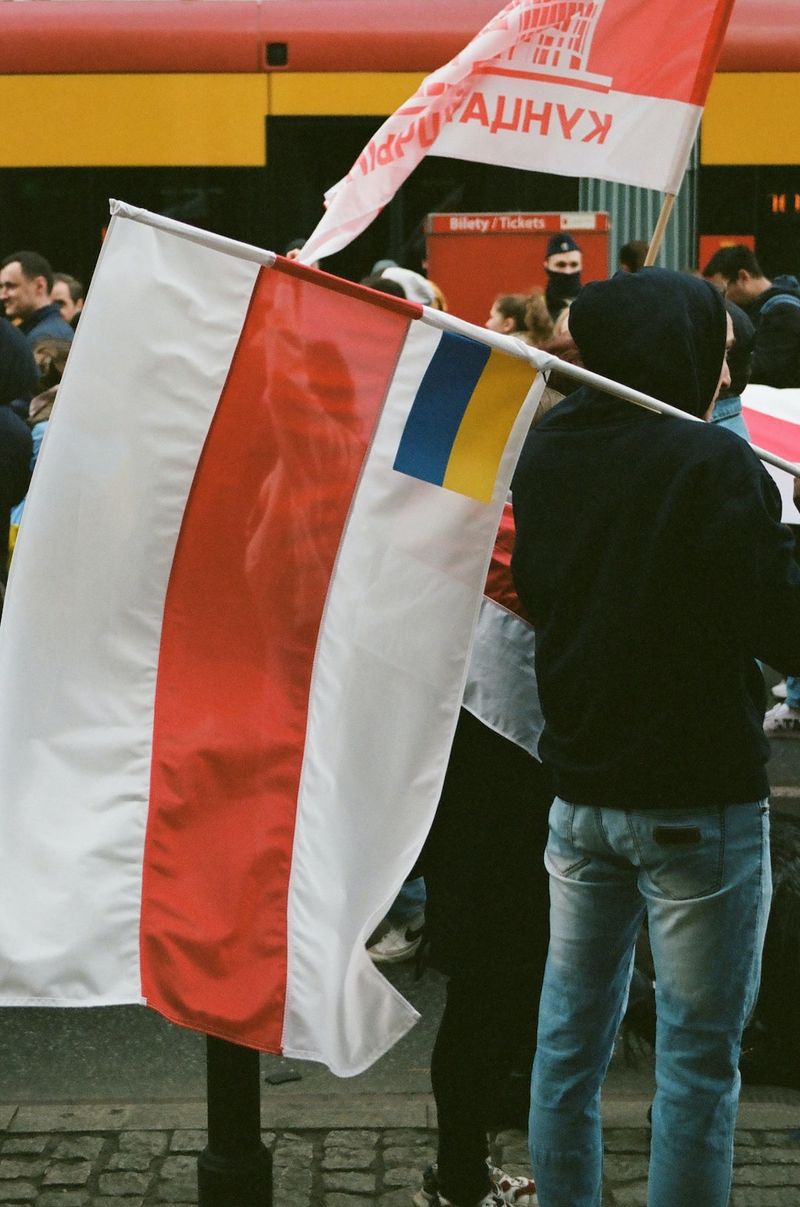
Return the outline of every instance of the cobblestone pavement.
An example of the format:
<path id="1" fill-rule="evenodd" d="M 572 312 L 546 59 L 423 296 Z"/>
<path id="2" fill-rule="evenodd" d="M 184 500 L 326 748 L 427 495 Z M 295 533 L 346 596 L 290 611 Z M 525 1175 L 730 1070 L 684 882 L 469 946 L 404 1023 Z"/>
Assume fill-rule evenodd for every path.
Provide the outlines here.
<path id="1" fill-rule="evenodd" d="M 14 1108 L 0 1107 L 0 1207 L 31 1203 L 43 1207 L 188 1207 L 197 1203 L 197 1157 L 207 1140 L 201 1123 L 202 1107 L 180 1107 Z M 435 1158 L 436 1131 L 430 1124 L 431 1102 L 403 1102 L 396 1099 L 338 1110 L 341 1126 L 330 1126 L 337 1112 L 314 1103 L 297 1108 L 298 1121 L 312 1126 L 277 1126 L 262 1136 L 273 1155 L 274 1207 L 362 1207 L 369 1202 L 384 1207 L 408 1207 L 424 1166 Z M 751 1108 L 737 1134 L 735 1184 L 730 1207 L 796 1207 L 800 1202 L 800 1104 Z M 640 1125 L 646 1102 L 614 1109 L 606 1122 L 606 1207 L 637 1207 L 644 1204 L 648 1132 Z M 496 1137 L 493 1156 L 509 1173 L 529 1173 L 525 1140 L 521 1132 L 506 1132 Z M 374 1126 L 363 1126 L 364 1112 L 371 1109 Z M 390 1126 L 391 1116 L 418 1126 Z"/>

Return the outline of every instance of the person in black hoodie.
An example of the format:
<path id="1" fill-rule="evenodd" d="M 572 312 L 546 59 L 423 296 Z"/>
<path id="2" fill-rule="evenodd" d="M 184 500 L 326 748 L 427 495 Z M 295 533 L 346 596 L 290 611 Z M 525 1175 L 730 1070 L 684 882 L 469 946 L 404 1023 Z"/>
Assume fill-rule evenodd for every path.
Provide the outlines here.
<path id="1" fill-rule="evenodd" d="M 774 484 L 745 440 L 719 426 L 701 422 L 729 377 L 724 355 L 733 337 L 721 295 L 707 281 L 650 267 L 586 286 L 571 307 L 570 326 L 585 367 L 686 411 L 687 418 L 660 415 L 584 386 L 547 414 L 527 440 L 512 487 L 517 536 L 512 568 L 519 595 L 536 628 L 536 669 L 545 723 L 539 754 L 556 778 L 546 862 L 550 874 L 551 941 L 542 994 L 532 1088 L 530 1145 L 541 1207 L 597 1207 L 602 1193 L 601 1087 L 623 1010 L 637 933 L 646 917 L 656 973 L 658 1028 L 648 1207 L 723 1207 L 729 1200 L 741 1033 L 756 996 L 770 890 L 764 687 L 756 660 L 800 670 L 800 576 Z M 713 708 L 706 691 L 715 683 Z"/>
<path id="2" fill-rule="evenodd" d="M 8 555 L 10 509 L 26 494 L 31 472 L 32 440 L 28 425 L 12 410 L 11 403 L 21 398 L 28 399 L 38 380 L 38 374 L 33 356 L 24 337 L 5 318 L 0 318 L 0 607 L 1 611 Z"/>

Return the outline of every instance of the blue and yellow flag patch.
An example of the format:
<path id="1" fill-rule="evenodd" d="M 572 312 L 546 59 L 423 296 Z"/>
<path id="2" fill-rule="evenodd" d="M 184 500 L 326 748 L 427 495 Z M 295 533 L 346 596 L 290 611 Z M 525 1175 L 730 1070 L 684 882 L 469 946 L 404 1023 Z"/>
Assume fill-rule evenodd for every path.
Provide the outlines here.
<path id="1" fill-rule="evenodd" d="M 538 372 L 531 364 L 464 336 L 444 332 L 423 376 L 407 418 L 393 468 L 408 475 L 487 503 L 491 500 L 501 460 L 514 422 Z"/>

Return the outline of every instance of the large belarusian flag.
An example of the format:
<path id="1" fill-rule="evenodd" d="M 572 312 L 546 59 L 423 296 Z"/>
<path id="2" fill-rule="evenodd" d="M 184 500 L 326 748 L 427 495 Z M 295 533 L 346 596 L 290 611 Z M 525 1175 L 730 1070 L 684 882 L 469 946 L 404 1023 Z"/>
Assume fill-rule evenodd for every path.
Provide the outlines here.
<path id="1" fill-rule="evenodd" d="M 357 1073 L 385 1051 L 417 1016 L 368 960 L 363 942 L 391 902 L 425 838 L 437 801 L 464 684 L 468 652 L 512 469 L 542 384 L 522 346 L 504 337 L 458 334 L 415 306 L 163 219 L 117 205 L 26 504 L 0 634 L 0 1004 L 89 1006 L 144 1001 L 174 1021 L 253 1047 L 324 1061 L 338 1074 Z"/>

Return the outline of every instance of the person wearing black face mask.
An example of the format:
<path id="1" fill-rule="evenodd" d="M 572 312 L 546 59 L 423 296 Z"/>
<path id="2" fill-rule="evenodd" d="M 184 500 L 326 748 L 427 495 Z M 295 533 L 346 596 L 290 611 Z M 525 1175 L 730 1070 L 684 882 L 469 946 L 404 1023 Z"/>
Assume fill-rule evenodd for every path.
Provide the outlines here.
<path id="1" fill-rule="evenodd" d="M 548 243 L 544 266 L 548 280 L 545 292 L 545 297 L 550 315 L 555 322 L 578 294 L 581 288 L 582 252 L 573 238 L 566 232 L 551 237 Z"/>

